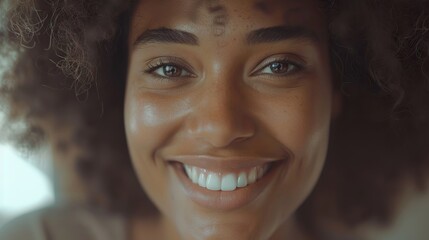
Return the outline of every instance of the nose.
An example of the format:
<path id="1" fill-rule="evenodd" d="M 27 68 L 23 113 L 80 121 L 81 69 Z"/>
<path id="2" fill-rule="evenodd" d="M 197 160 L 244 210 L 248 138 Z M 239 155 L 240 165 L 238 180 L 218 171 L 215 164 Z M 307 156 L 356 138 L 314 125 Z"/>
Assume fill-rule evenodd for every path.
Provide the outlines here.
<path id="1" fill-rule="evenodd" d="M 200 140 L 216 148 L 223 148 L 235 143 L 244 141 L 255 135 L 256 128 L 255 123 L 249 112 L 249 104 L 240 92 L 239 87 L 225 81 L 218 81 L 208 86 L 204 87 L 196 101 L 193 110 L 188 117 L 188 132 L 192 138 Z"/>

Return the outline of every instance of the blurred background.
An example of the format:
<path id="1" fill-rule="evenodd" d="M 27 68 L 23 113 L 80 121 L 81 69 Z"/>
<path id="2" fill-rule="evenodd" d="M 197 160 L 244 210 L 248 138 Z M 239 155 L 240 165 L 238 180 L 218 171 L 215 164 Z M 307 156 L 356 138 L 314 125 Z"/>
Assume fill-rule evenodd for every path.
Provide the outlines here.
<path id="1" fill-rule="evenodd" d="M 36 153 L 24 153 L 19 151 L 6 143 L 0 143 L 0 227 L 7 221 L 26 212 L 31 211 L 42 206 L 53 203 L 54 199 L 54 193 L 52 183 L 52 159 L 47 148 L 41 150 Z M 0 138 L 6 134 L 4 131 L 10 128 L 4 122 L 4 114 L 1 108 L 5 106 L 0 106 Z M 0 79 L 11 60 L 0 56 Z M 0 3 L 0 9 L 5 9 L 6 0 Z M 0 27 L 3 27 L 3 14 L 0 14 Z"/>
<path id="2" fill-rule="evenodd" d="M 41 152 L 28 154 L 20 153 L 11 146 L 0 143 L 0 227 L 7 221 L 26 212 L 31 211 L 42 206 L 53 203 L 54 199 L 54 193 L 52 185 L 52 162 L 48 155 L 47 149 L 39 151 Z M 7 67 L 8 63 L 7 59 L 0 57 L 0 80 L 3 72 Z M 4 116 L 0 109 L 0 129 L 7 129 L 3 122 Z M 0 1 L 0 9 L 6 9 L 8 1 Z M 3 27 L 4 18 L 4 14 L 0 14 L 0 27 Z"/>
<path id="3" fill-rule="evenodd" d="M 52 181 L 52 162 L 45 149 L 37 153 L 28 154 L 20 153 L 11 146 L 4 144 L 0 146 L 0 227 L 7 221 L 22 214 L 53 203 L 54 201 L 54 193 Z"/>

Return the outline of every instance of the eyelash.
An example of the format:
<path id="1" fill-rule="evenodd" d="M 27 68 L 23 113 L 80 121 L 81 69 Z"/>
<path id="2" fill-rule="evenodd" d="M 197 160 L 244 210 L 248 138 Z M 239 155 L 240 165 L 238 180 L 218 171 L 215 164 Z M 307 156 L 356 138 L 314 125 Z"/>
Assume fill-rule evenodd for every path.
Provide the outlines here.
<path id="1" fill-rule="evenodd" d="M 280 57 L 269 61 L 261 67 L 252 72 L 251 75 L 252 76 L 268 75 L 271 77 L 283 77 L 291 75 L 299 72 L 304 69 L 304 64 L 299 63 L 295 61 L 293 61 L 286 57 Z M 273 63 L 278 63 L 290 66 L 292 66 L 294 69 L 282 74 L 278 74 L 274 73 L 270 74 L 266 73 L 261 73 L 261 71 L 265 69 L 270 67 Z"/>
<path id="2" fill-rule="evenodd" d="M 257 76 L 266 75 L 272 77 L 283 77 L 300 72 L 304 68 L 302 64 L 295 62 L 297 61 L 291 61 L 289 58 L 283 57 L 282 58 L 278 58 L 270 61 L 265 64 L 261 67 L 254 71 L 249 75 L 253 76 Z M 172 66 L 177 68 L 183 71 L 186 71 L 189 75 L 188 77 L 193 77 L 194 75 L 192 70 L 188 67 L 182 66 L 185 64 L 179 64 L 176 60 L 172 59 L 163 59 L 161 58 L 153 63 L 151 62 L 147 64 L 147 68 L 144 71 L 145 73 L 150 74 L 160 79 L 176 79 L 182 76 L 174 77 L 162 76 L 154 72 L 163 67 Z M 274 73 L 270 74 L 271 73 L 259 73 L 263 70 L 269 67 L 274 63 L 278 63 L 287 65 L 291 65 L 294 69 L 285 73 L 278 74 Z"/>
<path id="3" fill-rule="evenodd" d="M 177 64 L 178 60 L 174 59 L 164 59 L 160 58 L 162 59 L 158 59 L 154 62 L 150 62 L 148 63 L 146 68 L 143 73 L 151 74 L 158 78 L 163 79 L 170 79 L 181 78 L 179 77 L 174 77 L 162 76 L 158 74 L 154 73 L 154 72 L 163 67 L 170 66 L 172 66 L 187 72 L 190 75 L 186 77 L 193 77 L 194 75 L 192 70 L 190 70 L 190 67 L 185 67 L 184 64 L 178 63 Z"/>

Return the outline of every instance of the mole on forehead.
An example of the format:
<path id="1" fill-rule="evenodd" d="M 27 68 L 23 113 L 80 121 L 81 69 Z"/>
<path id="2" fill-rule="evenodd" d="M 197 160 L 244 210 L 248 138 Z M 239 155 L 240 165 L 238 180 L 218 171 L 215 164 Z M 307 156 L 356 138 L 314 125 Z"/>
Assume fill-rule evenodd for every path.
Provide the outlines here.
<path id="1" fill-rule="evenodd" d="M 223 18 L 227 18 L 228 16 L 226 8 L 219 0 L 195 0 L 193 4 L 192 5 L 190 13 L 191 18 L 193 21 L 197 21 L 197 16 L 199 11 L 203 9 L 204 10 L 205 10 L 210 14 L 214 15 L 214 18 L 219 18 L 219 16 L 222 16 Z"/>
<path id="2" fill-rule="evenodd" d="M 215 14 L 226 11 L 226 10 L 225 6 L 221 4 L 219 0 L 206 0 L 207 9 L 209 13 Z"/>
<path id="3" fill-rule="evenodd" d="M 211 26 L 212 24 L 213 31 L 212 31 L 215 36 L 222 36 L 225 32 L 226 26 L 229 21 L 229 16 L 226 7 L 218 0 L 195 0 L 192 6 L 190 13 L 190 19 L 194 22 L 198 22 L 198 11 L 203 10 L 212 15 Z"/>
<path id="4" fill-rule="evenodd" d="M 300 2 L 296 0 L 256 0 L 253 5 L 253 8 L 267 15 L 269 15 L 273 13 L 274 11 L 280 7 L 287 7 L 288 4 L 295 2 Z"/>

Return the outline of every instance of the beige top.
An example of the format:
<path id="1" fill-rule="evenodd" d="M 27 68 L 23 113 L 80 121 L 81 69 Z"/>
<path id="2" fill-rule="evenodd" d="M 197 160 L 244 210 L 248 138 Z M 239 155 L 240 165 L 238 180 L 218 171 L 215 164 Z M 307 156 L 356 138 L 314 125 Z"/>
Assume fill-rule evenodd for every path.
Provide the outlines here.
<path id="1" fill-rule="evenodd" d="M 91 209 L 87 207 L 77 206 L 53 206 L 30 213 L 20 217 L 8 223 L 0 229 L 0 239 L 3 240 L 126 240 L 126 219 L 118 215 L 114 215 Z"/>

